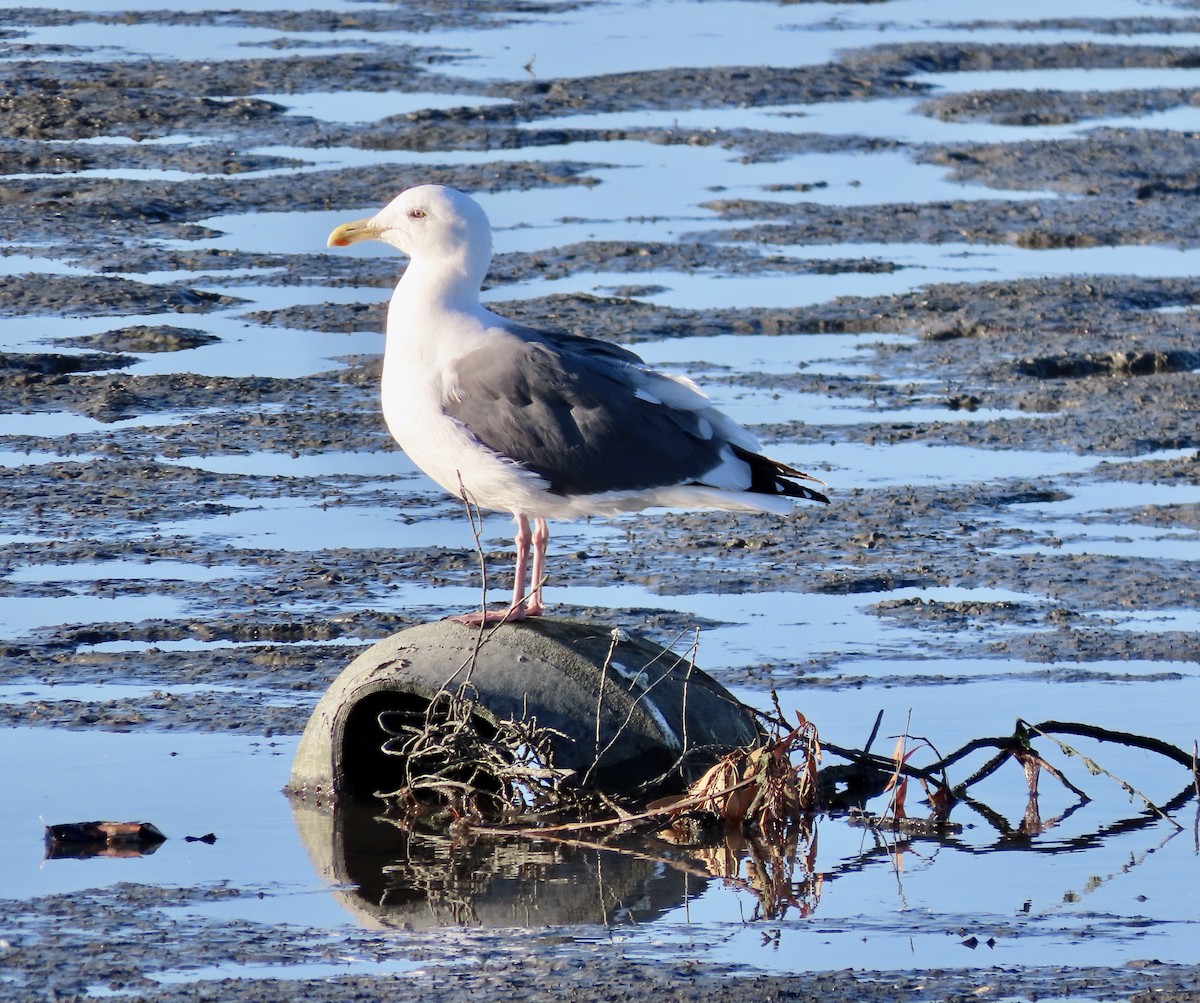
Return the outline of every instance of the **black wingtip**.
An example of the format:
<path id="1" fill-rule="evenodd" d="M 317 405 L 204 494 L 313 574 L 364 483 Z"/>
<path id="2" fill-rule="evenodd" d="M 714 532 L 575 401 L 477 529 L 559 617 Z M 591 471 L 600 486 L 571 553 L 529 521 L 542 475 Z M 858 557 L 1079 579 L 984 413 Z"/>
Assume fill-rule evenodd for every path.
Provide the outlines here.
<path id="1" fill-rule="evenodd" d="M 779 493 L 789 497 L 794 497 L 829 504 L 830 500 L 825 494 L 790 480 L 784 477 L 778 477 L 776 481 Z"/>
<path id="2" fill-rule="evenodd" d="M 748 464 L 751 470 L 751 483 L 749 491 L 757 493 L 781 495 L 829 504 L 830 499 L 821 492 L 799 483 L 794 479 L 802 479 L 824 486 L 825 482 L 793 467 L 735 445 L 731 445 L 734 454 Z"/>

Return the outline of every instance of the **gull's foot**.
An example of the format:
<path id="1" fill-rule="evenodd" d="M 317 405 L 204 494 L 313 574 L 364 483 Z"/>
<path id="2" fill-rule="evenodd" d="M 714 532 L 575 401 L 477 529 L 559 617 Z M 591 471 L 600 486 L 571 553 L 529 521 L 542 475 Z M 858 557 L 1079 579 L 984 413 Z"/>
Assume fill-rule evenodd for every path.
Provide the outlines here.
<path id="1" fill-rule="evenodd" d="M 522 604 L 518 606 L 500 609 L 476 610 L 465 614 L 448 617 L 451 621 L 474 627 L 495 625 L 503 623 L 510 623 L 541 615 L 544 608 L 542 605 L 532 606 Z"/>

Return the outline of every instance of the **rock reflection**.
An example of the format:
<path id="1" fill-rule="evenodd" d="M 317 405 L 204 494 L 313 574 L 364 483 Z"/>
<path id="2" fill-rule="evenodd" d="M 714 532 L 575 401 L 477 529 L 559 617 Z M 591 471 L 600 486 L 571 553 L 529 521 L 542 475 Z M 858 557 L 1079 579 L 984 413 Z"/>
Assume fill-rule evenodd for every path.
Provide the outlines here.
<path id="1" fill-rule="evenodd" d="M 331 811 L 304 802 L 293 802 L 294 820 L 315 868 L 334 888 L 333 897 L 364 926 L 421 929 L 448 926 L 517 927 L 645 922 L 681 904 L 698 889 L 685 871 L 649 854 L 632 854 L 600 846 L 522 838 L 458 837 L 385 817 L 376 803 L 346 803 Z"/>
<path id="2" fill-rule="evenodd" d="M 293 801 L 293 814 L 300 836 L 319 875 L 332 886 L 332 895 L 363 927 L 423 929 L 451 926 L 486 927 L 534 927 L 594 924 L 609 926 L 652 921 L 696 898 L 716 880 L 754 898 L 753 920 L 811 915 L 820 898 L 823 877 L 815 872 L 815 841 L 808 826 L 793 826 L 779 845 L 730 833 L 707 839 L 672 828 L 622 844 L 592 842 L 585 838 L 533 838 L 487 832 L 456 835 L 385 815 L 375 803 L 349 802 L 332 811 L 309 802 Z"/>

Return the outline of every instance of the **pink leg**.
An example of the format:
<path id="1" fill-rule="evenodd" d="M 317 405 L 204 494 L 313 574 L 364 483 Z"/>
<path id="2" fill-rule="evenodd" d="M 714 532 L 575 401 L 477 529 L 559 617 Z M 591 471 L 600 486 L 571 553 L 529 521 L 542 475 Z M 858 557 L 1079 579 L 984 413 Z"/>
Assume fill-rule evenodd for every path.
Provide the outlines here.
<path id="1" fill-rule="evenodd" d="M 541 614 L 545 608 L 542 598 L 542 584 L 545 573 L 546 554 L 549 537 L 549 532 L 546 520 L 539 518 L 534 521 L 532 540 L 533 548 L 533 557 L 530 593 L 525 603 L 527 616 L 535 616 Z"/>
<path id="2" fill-rule="evenodd" d="M 524 514 L 516 515 L 517 531 L 514 538 L 516 553 L 514 573 L 513 596 L 510 612 L 516 614 L 521 612 L 526 593 L 526 575 L 530 545 L 532 538 L 530 523 Z"/>
<path id="3" fill-rule="evenodd" d="M 540 599 L 540 568 L 544 563 L 544 554 L 548 531 L 544 520 L 536 519 L 537 531 L 532 533 L 528 518 L 523 514 L 516 514 L 517 531 L 514 538 L 516 554 L 515 559 L 513 597 L 510 607 L 504 610 L 478 610 L 449 618 L 455 621 L 471 626 L 476 626 L 515 621 L 539 614 L 543 608 Z M 531 540 L 534 545 L 534 589 L 527 601 L 526 590 L 526 577 Z"/>

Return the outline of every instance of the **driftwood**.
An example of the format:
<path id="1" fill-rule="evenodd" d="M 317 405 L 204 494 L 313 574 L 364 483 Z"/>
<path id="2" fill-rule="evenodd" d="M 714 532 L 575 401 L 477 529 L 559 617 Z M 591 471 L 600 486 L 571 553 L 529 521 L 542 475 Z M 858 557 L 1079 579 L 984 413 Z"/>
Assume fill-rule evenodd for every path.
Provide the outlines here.
<path id="1" fill-rule="evenodd" d="M 168 838 L 155 825 L 145 822 L 90 821 L 86 822 L 49 825 L 45 827 L 46 859 L 63 858 L 80 858 L 97 856 L 122 857 L 150 855 Z"/>
<path id="2" fill-rule="evenodd" d="M 962 830 L 949 816 L 958 803 L 967 805 L 1005 837 L 1026 837 L 1044 831 L 1091 800 L 1087 794 L 1035 748 L 1035 740 L 1047 740 L 1066 756 L 1078 758 L 1090 775 L 1104 775 L 1143 803 L 1147 812 L 1180 827 L 1169 815 L 1197 794 L 1195 758 L 1160 739 L 1075 722 L 1018 720 L 1011 736 L 977 738 L 943 757 L 928 738 L 903 734 L 890 757 L 868 751 L 878 732 L 878 718 L 865 749 L 855 750 L 820 741 L 814 724 L 800 716 L 790 728 L 777 710 L 775 716 L 762 715 L 772 729 L 764 743 L 729 753 L 690 786 L 685 794 L 647 802 L 582 795 L 571 787 L 571 775 L 539 760 L 536 723 L 513 727 L 511 733 L 487 737 L 470 736 L 471 779 L 450 781 L 423 778 L 424 791 L 448 790 L 452 816 L 475 832 L 567 838 L 588 833 L 667 830 L 666 837 L 677 842 L 702 842 L 734 827 L 749 837 L 778 841 L 788 828 L 817 812 L 846 812 L 853 823 L 908 836 L 945 837 Z M 1189 785 L 1162 806 L 1058 737 L 1069 736 L 1146 750 L 1188 769 Z M 971 789 L 1011 760 L 1019 766 L 1031 801 L 1025 817 L 1015 826 L 971 795 Z M 1061 817 L 1043 821 L 1037 809 L 1038 783 L 1043 772 L 1060 782 L 1079 802 Z M 961 780 L 951 781 L 949 771 L 975 752 L 995 750 L 985 763 Z M 929 812 L 919 818 L 907 811 L 909 781 L 919 783 Z M 889 794 L 887 807 L 876 815 L 865 811 L 868 800 Z M 449 733 L 461 743 L 468 714 L 455 722 Z M 419 736 L 426 741 L 445 732 L 428 721 Z M 847 763 L 819 768 L 822 755 L 835 755 Z M 443 755 L 454 743 L 438 736 L 433 746 Z M 915 765 L 914 755 L 926 751 L 934 758 L 926 765 Z M 499 815 L 482 807 L 488 799 L 507 808 Z M 403 792 L 411 809 L 420 783 Z"/>

